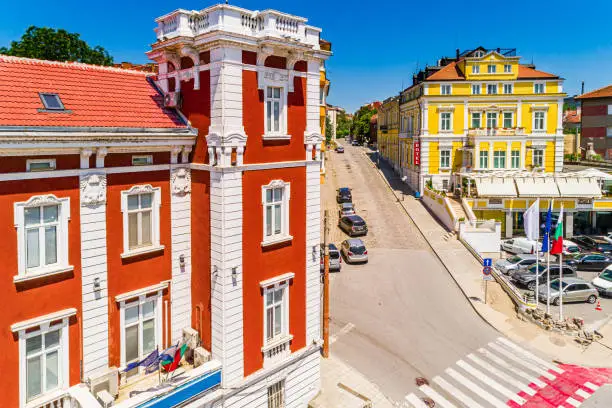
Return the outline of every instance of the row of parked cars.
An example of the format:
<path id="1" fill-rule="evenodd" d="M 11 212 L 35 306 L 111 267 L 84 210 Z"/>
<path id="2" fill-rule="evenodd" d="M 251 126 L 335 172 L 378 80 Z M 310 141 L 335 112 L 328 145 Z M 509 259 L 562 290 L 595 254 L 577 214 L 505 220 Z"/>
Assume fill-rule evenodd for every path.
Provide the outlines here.
<path id="1" fill-rule="evenodd" d="M 612 254 L 612 233 L 607 235 L 593 236 L 581 235 L 572 237 L 572 240 L 563 240 L 563 254 L 569 256 L 574 256 L 586 252 L 595 252 L 605 254 Z M 534 254 L 537 246 L 539 252 L 542 248 L 542 243 L 533 241 L 523 237 L 519 237 L 502 241 L 501 245 L 501 249 L 507 252 L 518 254 Z"/>

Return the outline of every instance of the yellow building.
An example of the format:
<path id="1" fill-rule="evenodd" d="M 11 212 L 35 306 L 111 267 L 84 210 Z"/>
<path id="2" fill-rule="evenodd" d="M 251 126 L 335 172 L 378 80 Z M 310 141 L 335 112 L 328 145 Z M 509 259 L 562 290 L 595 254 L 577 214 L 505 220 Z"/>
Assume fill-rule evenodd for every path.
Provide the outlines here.
<path id="1" fill-rule="evenodd" d="M 401 154 L 400 155 L 401 148 L 399 142 L 399 96 L 395 96 L 384 100 L 377 113 L 378 120 L 377 139 L 377 145 L 381 156 L 392 164 L 396 171 L 400 171 L 402 165 Z"/>
<path id="2" fill-rule="evenodd" d="M 326 69 L 323 63 L 320 69 L 320 124 L 321 132 L 325 141 L 326 133 L 326 128 L 327 106 L 326 99 L 329 93 L 330 82 L 326 75 Z M 327 144 L 323 143 L 321 147 L 321 184 L 323 184 L 325 179 L 325 153 L 328 148 Z M 331 51 L 331 43 L 321 39 L 320 44 L 321 49 L 328 51 Z"/>
<path id="3" fill-rule="evenodd" d="M 451 191 L 460 186 L 459 173 L 499 170 L 520 170 L 548 172 L 562 171 L 564 144 L 562 127 L 563 79 L 556 75 L 536 70 L 534 66 L 522 64 L 514 49 L 501 49 L 489 50 L 480 48 L 456 54 L 455 58 L 442 58 L 436 67 L 428 67 L 414 76 L 413 85 L 400 93 L 398 151 L 389 157 L 413 189 L 421 192 L 429 182 L 435 189 Z"/>

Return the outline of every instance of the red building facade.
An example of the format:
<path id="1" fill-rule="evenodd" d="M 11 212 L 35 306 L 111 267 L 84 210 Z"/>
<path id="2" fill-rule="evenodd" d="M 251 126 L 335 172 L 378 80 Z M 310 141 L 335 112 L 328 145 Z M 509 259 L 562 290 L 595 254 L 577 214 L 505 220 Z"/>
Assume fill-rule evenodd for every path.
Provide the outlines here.
<path id="1" fill-rule="evenodd" d="M 201 406 L 304 406 L 319 391 L 320 304 L 319 277 L 320 208 L 319 181 L 321 134 L 319 118 L 319 69 L 330 53 L 319 48 L 320 29 L 306 25 L 306 19 L 272 11 L 258 13 L 220 4 L 197 12 L 176 11 L 158 19 L 157 41 L 147 55 L 158 64 L 158 74 L 0 56 L 0 156 L 0 225 L 5 238 L 1 243 L 5 259 L 0 290 L 8 307 L 0 315 L 6 390 L 6 406 L 32 407 L 100 404 L 111 396 L 122 407 L 168 405 L 166 398 L 187 398 L 182 394 L 145 387 L 149 378 L 142 367 L 123 373 L 126 365 L 185 340 L 206 363 L 184 364 L 185 374 L 167 387 L 185 390 L 198 383 L 198 393 L 194 396 Z M 123 394 L 140 383 L 144 384 L 134 399 Z"/>

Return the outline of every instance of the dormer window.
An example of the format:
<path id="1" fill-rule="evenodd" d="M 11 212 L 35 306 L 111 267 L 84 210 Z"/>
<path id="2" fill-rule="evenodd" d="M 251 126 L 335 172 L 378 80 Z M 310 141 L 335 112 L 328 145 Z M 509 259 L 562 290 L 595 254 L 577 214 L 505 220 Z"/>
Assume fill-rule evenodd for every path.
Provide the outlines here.
<path id="1" fill-rule="evenodd" d="M 38 93 L 44 106 L 45 110 L 61 111 L 65 110 L 64 106 L 58 94 L 52 93 Z"/>
<path id="2" fill-rule="evenodd" d="M 484 52 L 481 50 L 479 50 L 474 53 L 474 57 L 479 58 L 483 57 L 484 56 Z"/>

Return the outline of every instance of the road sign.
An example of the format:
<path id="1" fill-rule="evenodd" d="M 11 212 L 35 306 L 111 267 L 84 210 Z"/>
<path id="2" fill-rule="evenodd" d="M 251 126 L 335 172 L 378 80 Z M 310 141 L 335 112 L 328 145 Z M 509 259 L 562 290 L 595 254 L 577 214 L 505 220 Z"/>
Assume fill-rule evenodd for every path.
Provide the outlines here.
<path id="1" fill-rule="evenodd" d="M 486 275 L 490 275 L 491 273 L 491 267 L 486 266 L 484 267 L 483 268 L 483 274 Z"/>
<path id="2" fill-rule="evenodd" d="M 483 280 L 486 281 L 493 281 L 495 280 L 493 276 L 491 275 L 483 275 Z"/>
<path id="3" fill-rule="evenodd" d="M 491 267 L 492 265 L 492 259 L 490 258 L 484 258 L 483 261 L 483 266 L 486 267 Z"/>

